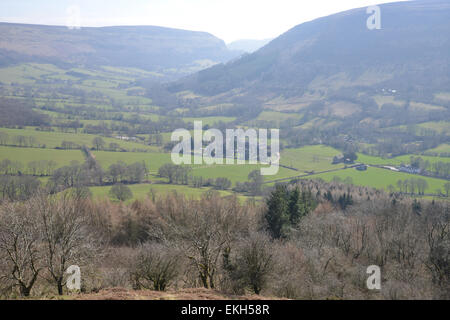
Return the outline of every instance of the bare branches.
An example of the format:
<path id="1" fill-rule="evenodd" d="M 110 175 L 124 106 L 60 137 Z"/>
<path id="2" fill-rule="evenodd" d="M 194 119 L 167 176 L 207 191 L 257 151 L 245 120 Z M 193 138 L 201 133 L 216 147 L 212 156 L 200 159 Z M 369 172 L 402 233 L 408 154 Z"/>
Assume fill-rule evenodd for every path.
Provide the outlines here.
<path id="1" fill-rule="evenodd" d="M 0 257 L 3 261 L 2 277 L 6 283 L 18 287 L 21 295 L 26 297 L 30 295 L 31 290 L 36 281 L 39 274 L 42 270 L 42 256 L 39 230 L 37 220 L 31 207 L 28 203 L 24 204 L 5 204 L 0 209 Z"/>

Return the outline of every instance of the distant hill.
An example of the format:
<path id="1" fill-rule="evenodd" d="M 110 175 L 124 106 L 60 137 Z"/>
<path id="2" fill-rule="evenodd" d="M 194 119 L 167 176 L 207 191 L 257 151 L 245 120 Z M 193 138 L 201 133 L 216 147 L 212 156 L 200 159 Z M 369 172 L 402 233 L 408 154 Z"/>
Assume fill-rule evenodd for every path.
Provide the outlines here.
<path id="1" fill-rule="evenodd" d="M 51 63 L 62 66 L 67 65 L 74 65 L 97 66 L 102 65 L 124 67 L 133 67 L 150 71 L 163 72 L 168 69 L 182 70 L 181 75 L 199 70 L 219 62 L 225 62 L 239 55 L 239 53 L 230 51 L 223 41 L 205 32 L 198 32 L 151 26 L 139 26 L 91 28 L 84 28 L 71 30 L 66 27 L 0 23 L 0 66 L 29 62 Z M 184 69 L 189 69 L 187 73 Z"/>
<path id="2" fill-rule="evenodd" d="M 364 8 L 351 10 L 298 25 L 274 40 L 256 52 L 225 64 L 219 64 L 173 84 L 168 88 L 172 92 L 190 91 L 199 96 L 195 102 L 199 105 L 213 105 L 246 101 L 271 109 L 295 111 L 311 107 L 321 116 L 330 115 L 341 117 L 360 115 L 357 122 L 379 110 L 368 110 L 369 106 L 375 109 L 374 95 L 390 95 L 392 99 L 400 99 L 407 103 L 412 100 L 440 105 L 436 107 L 422 108 L 428 112 L 443 112 L 450 104 L 449 100 L 435 100 L 435 94 L 450 90 L 450 2 L 445 0 L 420 0 L 381 5 L 382 30 L 370 30 L 365 26 L 369 15 Z"/>
<path id="3" fill-rule="evenodd" d="M 238 40 L 230 43 L 226 46 L 231 50 L 235 51 L 239 51 L 247 53 L 252 53 L 258 50 L 270 42 L 273 39 L 256 40 L 248 39 L 244 39 L 242 40 Z"/>

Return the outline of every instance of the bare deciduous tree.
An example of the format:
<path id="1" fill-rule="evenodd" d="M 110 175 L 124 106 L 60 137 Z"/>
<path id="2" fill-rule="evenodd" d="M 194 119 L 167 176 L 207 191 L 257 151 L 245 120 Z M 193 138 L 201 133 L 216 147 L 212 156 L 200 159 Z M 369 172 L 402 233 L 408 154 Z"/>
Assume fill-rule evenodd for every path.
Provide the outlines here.
<path id="1" fill-rule="evenodd" d="M 21 296 L 26 297 L 30 296 L 31 291 L 43 267 L 42 261 L 43 259 L 40 249 L 41 241 L 37 218 L 29 203 L 19 204 L 20 203 L 3 204 L 0 210 L 0 258 L 3 262 L 0 277 L 1 282 L 10 283 L 14 287 L 18 287 Z"/>
<path id="2" fill-rule="evenodd" d="M 268 236 L 260 233 L 251 233 L 250 236 L 245 238 L 240 241 L 241 243 L 237 250 L 236 260 L 233 269 L 233 277 L 244 284 L 246 286 L 250 287 L 254 293 L 259 295 L 266 286 L 270 275 L 274 272 L 275 264 L 273 246 Z"/>
<path id="3" fill-rule="evenodd" d="M 181 263 L 179 253 L 167 246 L 156 243 L 147 243 L 141 247 L 137 256 L 134 268 L 132 272 L 133 284 L 136 289 L 144 288 L 147 289 L 152 289 L 156 291 L 165 291 L 168 286 L 177 278 L 180 272 L 180 267 Z"/>
<path id="4" fill-rule="evenodd" d="M 237 198 L 223 199 L 215 193 L 204 196 L 200 201 L 185 199 L 176 195 L 168 198 L 158 203 L 159 213 L 165 212 L 159 216 L 157 224 L 151 235 L 157 235 L 161 238 L 175 243 L 191 262 L 198 272 L 202 285 L 206 288 L 215 288 L 219 259 L 225 248 L 229 247 L 241 230 L 250 224 L 242 222 L 251 215 L 245 212 L 245 208 L 239 205 Z"/>
<path id="5" fill-rule="evenodd" d="M 439 289 L 437 298 L 446 299 L 450 299 L 450 214 L 448 206 L 442 215 L 440 210 L 433 210 L 433 208 L 428 212 L 426 232 L 426 241 L 429 249 L 429 253 L 426 262 L 426 267 L 430 270 L 433 282 Z"/>
<path id="6" fill-rule="evenodd" d="M 40 229 L 42 234 L 44 263 L 48 276 L 47 280 L 56 285 L 59 295 L 63 295 L 63 287 L 65 286 L 67 278 L 66 269 L 71 265 L 85 266 L 91 263 L 99 249 L 98 240 L 94 236 L 94 231 L 91 229 L 89 219 L 86 210 L 85 200 L 73 196 L 71 193 L 67 192 L 54 199 L 43 196 L 38 197 L 32 200 L 32 202 L 40 221 Z"/>

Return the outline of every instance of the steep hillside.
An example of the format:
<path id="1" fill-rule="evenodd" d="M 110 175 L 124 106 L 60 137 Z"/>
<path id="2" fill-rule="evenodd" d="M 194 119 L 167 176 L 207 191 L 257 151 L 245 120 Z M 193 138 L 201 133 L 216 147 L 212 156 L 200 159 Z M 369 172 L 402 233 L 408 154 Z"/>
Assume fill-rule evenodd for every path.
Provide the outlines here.
<path id="1" fill-rule="evenodd" d="M 112 27 L 71 29 L 64 27 L 0 23 L 0 66 L 28 62 L 49 63 L 59 65 L 111 66 L 140 68 L 149 71 L 163 72 L 168 69 L 182 70 L 188 68 L 192 71 L 197 71 L 218 62 L 225 62 L 239 54 L 228 50 L 224 42 L 208 33 L 149 26 L 135 27 Z"/>
<path id="2" fill-rule="evenodd" d="M 226 64 L 221 64 L 200 72 L 170 87 L 171 92 L 191 91 L 199 95 L 209 97 L 197 102 L 206 104 L 242 101 L 244 96 L 269 108 L 296 110 L 319 101 L 328 104 L 345 100 L 349 110 L 343 111 L 352 114 L 357 107 L 347 103 L 360 104 L 358 99 L 363 93 L 373 96 L 386 90 L 406 100 L 414 99 L 433 103 L 434 94 L 448 90 L 450 83 L 450 2 L 442 0 L 421 0 L 381 5 L 382 30 L 370 30 L 365 26 L 369 15 L 364 7 L 322 18 L 296 26 L 258 51 Z"/>

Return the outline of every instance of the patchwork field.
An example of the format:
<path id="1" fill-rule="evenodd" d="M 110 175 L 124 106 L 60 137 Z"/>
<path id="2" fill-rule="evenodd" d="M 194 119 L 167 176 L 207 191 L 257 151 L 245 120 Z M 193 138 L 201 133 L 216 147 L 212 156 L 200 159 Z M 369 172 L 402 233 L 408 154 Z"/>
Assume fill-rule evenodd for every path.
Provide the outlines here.
<path id="1" fill-rule="evenodd" d="M 344 164 L 332 165 L 333 157 L 341 154 L 340 151 L 333 148 L 321 145 L 316 146 L 309 146 L 293 149 L 286 149 L 281 152 L 281 159 L 280 163 L 283 165 L 295 168 L 299 170 L 299 175 L 305 171 L 322 171 L 344 167 Z"/>
<path id="2" fill-rule="evenodd" d="M 102 167 L 102 168 L 107 169 L 111 165 L 119 161 L 123 161 L 124 163 L 129 164 L 139 162 L 144 162 L 151 173 L 156 173 L 161 166 L 167 163 L 171 163 L 171 157 L 169 153 L 156 153 L 158 152 L 148 153 L 128 152 L 126 153 L 116 152 L 94 151 L 93 153 L 96 159 Z"/>
<path id="3" fill-rule="evenodd" d="M 52 160 L 56 162 L 58 167 L 68 165 L 73 161 L 83 162 L 84 158 L 80 150 L 58 150 L 52 149 L 30 148 L 24 148 L 10 147 L 0 146 L 0 161 L 4 159 L 8 159 L 12 161 L 17 161 L 22 162 L 22 164 L 26 166 L 29 162 L 33 161 L 48 160 Z"/>
<path id="4" fill-rule="evenodd" d="M 428 122 L 420 124 L 418 126 L 425 129 L 429 129 L 437 132 L 441 134 L 445 134 L 450 135 L 450 122 L 448 121 L 441 121 L 437 122 Z"/>
<path id="5" fill-rule="evenodd" d="M 16 136 L 30 136 L 34 137 L 39 145 L 48 148 L 53 148 L 60 147 L 63 141 L 68 141 L 73 142 L 81 146 L 85 145 L 89 147 L 93 147 L 92 140 L 98 136 L 89 134 L 79 133 L 50 132 L 38 131 L 32 128 L 20 129 L 14 129 L 0 128 L 0 132 L 7 133 L 10 139 Z M 158 148 L 138 143 L 126 141 L 114 138 L 102 137 L 106 144 L 115 143 L 121 147 L 129 151 L 138 150 L 145 150 L 150 152 L 154 152 L 158 151 Z"/>
<path id="6" fill-rule="evenodd" d="M 299 120 L 302 118 L 302 115 L 297 113 L 285 113 L 273 111 L 262 111 L 257 118 L 257 120 L 270 121 L 285 121 L 290 119 Z"/>
<path id="7" fill-rule="evenodd" d="M 187 186 L 178 185 L 160 184 L 138 184 L 134 185 L 128 185 L 133 194 L 133 198 L 127 202 L 131 202 L 137 199 L 142 199 L 148 196 L 152 190 L 155 195 L 161 195 L 166 194 L 170 192 L 177 192 L 182 194 L 188 197 L 197 198 L 201 197 L 204 193 L 212 190 L 208 188 L 194 188 Z M 100 187 L 90 187 L 94 198 L 109 198 L 109 192 L 111 188 L 110 186 L 104 186 Z M 226 196 L 234 194 L 230 191 L 217 191 L 223 196 Z M 246 198 L 241 196 L 242 199 Z"/>
<path id="8" fill-rule="evenodd" d="M 397 189 L 396 185 L 398 180 L 404 180 L 414 178 L 420 178 L 426 180 L 428 184 L 428 188 L 426 189 L 426 193 L 435 193 L 438 189 L 442 191 L 444 190 L 444 184 L 449 182 L 445 180 L 419 176 L 405 173 L 391 171 L 389 170 L 369 167 L 367 171 L 359 171 L 355 169 L 348 169 L 340 171 L 314 175 L 312 179 L 320 178 L 326 181 L 332 181 L 334 177 L 338 177 L 343 180 L 349 177 L 352 179 L 354 185 L 366 186 L 386 190 L 389 185 L 393 186 Z"/>
<path id="9" fill-rule="evenodd" d="M 445 153 L 450 154 L 450 144 L 443 144 L 435 148 L 427 150 L 425 153 L 438 154 Z"/>
<path id="10" fill-rule="evenodd" d="M 222 122 L 226 123 L 235 121 L 237 119 L 234 117 L 222 117 L 216 116 L 218 117 L 205 117 L 195 118 L 187 117 L 183 117 L 182 120 L 188 123 L 192 123 L 192 125 L 194 121 L 202 121 L 203 126 L 207 125 L 211 126 L 215 124 L 215 123 Z"/>
<path id="11" fill-rule="evenodd" d="M 22 129 L 0 128 L 0 132 L 8 135 L 8 145 L 15 144 L 13 140 L 17 136 L 34 137 L 33 148 L 21 148 L 10 146 L 0 146 L 0 158 L 20 161 L 26 166 L 30 161 L 54 160 L 58 167 L 69 165 L 72 160 L 82 162 L 84 158 L 81 150 L 57 150 L 64 140 L 92 148 L 94 138 L 102 136 L 106 149 L 112 142 L 128 152 L 93 151 L 94 156 L 105 171 L 111 164 L 121 161 L 127 164 L 144 162 L 149 170 L 152 187 L 160 192 L 168 192 L 173 189 L 189 195 L 197 196 L 208 189 L 196 189 L 186 186 L 158 184 L 166 181 L 157 175 L 159 167 L 167 163 L 172 163 L 170 153 L 163 153 L 161 146 L 148 146 L 151 131 L 139 129 L 151 122 L 165 122 L 174 118 L 184 121 L 189 128 L 195 121 L 202 121 L 204 126 L 212 126 L 217 122 L 232 123 L 242 127 L 249 126 L 265 121 L 274 125 L 294 121 L 292 128 L 308 130 L 317 127 L 323 129 L 337 126 L 342 122 L 339 118 L 355 111 L 346 104 L 336 103 L 324 112 L 337 116 L 332 119 L 326 119 L 316 114 L 303 121 L 305 114 L 302 110 L 312 101 L 319 98 L 318 93 L 308 93 L 302 101 L 274 100 L 272 107 L 265 109 L 252 119 L 239 123 L 239 116 L 207 116 L 216 110 L 227 110 L 232 104 L 207 105 L 199 108 L 197 112 L 205 112 L 205 116 L 189 117 L 190 108 L 177 108 L 164 112 L 147 97 L 145 88 L 140 86 L 139 79 L 163 76 L 156 73 L 130 68 L 120 68 L 101 66 L 91 71 L 81 67 L 68 69 L 48 64 L 27 63 L 0 69 L 0 85 L 6 98 L 19 101 L 28 99 L 34 103 L 33 110 L 50 117 L 53 131 L 37 131 L 34 126 Z M 344 168 L 344 164 L 332 165 L 333 157 L 340 155 L 342 151 L 323 145 L 316 145 L 282 150 L 280 164 L 295 170 L 280 167 L 277 175 L 264 177 L 265 181 L 289 178 L 315 172 L 316 176 L 331 181 L 334 176 L 351 177 L 354 183 L 384 189 L 391 184 L 395 186 L 397 180 L 413 177 L 407 174 L 372 168 L 365 173 L 351 169 L 339 171 Z M 250 171 L 261 169 L 260 165 L 236 165 L 192 165 L 191 175 L 211 179 L 226 177 L 232 181 L 233 186 L 238 182 L 246 182 Z M 80 129 L 79 133 L 59 131 L 56 127 L 59 123 L 77 120 L 85 126 L 110 126 L 111 137 L 82 133 L 84 129 Z M 387 159 L 369 156 L 359 153 L 357 161 L 371 165 L 398 165 L 410 162 L 410 155 Z M 449 121 L 429 121 L 413 126 L 421 134 L 426 135 L 433 131 L 437 134 L 449 134 Z M 437 156 L 442 153 L 450 153 L 449 143 L 430 150 L 421 159 L 431 162 L 450 162 L 450 157 Z M 440 101 L 445 100 L 448 94 L 444 93 L 436 96 L 436 101 L 430 104 L 411 102 L 411 109 L 420 111 L 443 110 Z M 374 95 L 374 99 L 380 109 L 387 104 L 403 107 L 406 103 L 392 95 Z M 427 192 L 435 193 L 436 189 L 443 189 L 444 180 L 426 178 L 429 185 Z M 148 191 L 150 185 L 132 185 L 134 198 L 144 196 Z M 163 145 L 170 142 L 171 130 L 159 130 Z M 110 187 L 93 187 L 94 196 L 107 195 Z M 139 138 L 134 142 L 113 138 L 118 135 L 128 135 Z M 406 124 L 385 129 L 394 129 L 406 132 L 409 128 Z M 191 92 L 179 93 L 184 98 L 199 98 Z M 339 170 L 331 173 L 318 173 L 329 170 Z M 274 106 L 290 105 L 286 108 Z"/>
<path id="12" fill-rule="evenodd" d="M 438 162 L 443 162 L 450 163 L 450 158 L 444 157 L 439 157 L 419 155 L 407 155 L 391 158 L 384 158 L 372 156 L 365 155 L 358 152 L 358 157 L 357 161 L 365 164 L 374 165 L 387 165 L 398 166 L 402 164 L 410 164 L 410 157 L 419 157 L 426 161 L 427 161 L 431 164 Z"/>

